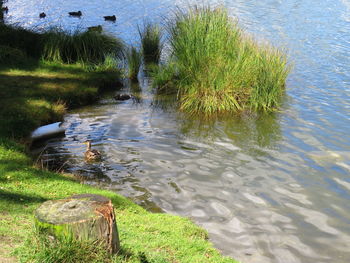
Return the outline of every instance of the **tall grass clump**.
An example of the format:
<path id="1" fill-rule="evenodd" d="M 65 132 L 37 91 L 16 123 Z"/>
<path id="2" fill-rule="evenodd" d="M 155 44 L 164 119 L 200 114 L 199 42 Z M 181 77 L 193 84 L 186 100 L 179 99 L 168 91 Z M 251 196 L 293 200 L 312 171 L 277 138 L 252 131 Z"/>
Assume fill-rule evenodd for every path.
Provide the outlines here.
<path id="1" fill-rule="evenodd" d="M 22 50 L 14 48 L 7 46 L 0 45 L 0 63 L 3 64 L 7 64 L 5 65 L 20 63 L 26 60 L 27 59 L 26 55 Z"/>
<path id="2" fill-rule="evenodd" d="M 161 54 L 162 49 L 162 45 L 161 38 L 162 38 L 161 31 L 160 27 L 149 22 L 146 22 L 141 30 L 141 28 L 138 29 L 140 37 L 142 49 L 142 53 L 144 58 L 145 63 L 153 63 L 157 64 L 159 62 Z"/>
<path id="3" fill-rule="evenodd" d="M 7 25 L 3 23 L 0 23 L 0 45 L 9 47 L 21 50 L 27 55 L 36 58 L 40 57 L 42 48 L 42 35 L 38 33 L 31 30 L 25 29 L 17 25 Z"/>
<path id="4" fill-rule="evenodd" d="M 253 40 L 246 36 L 234 21 L 230 19 L 226 11 L 222 9 L 199 8 L 193 8 L 186 12 L 178 11 L 173 21 L 169 22 L 168 26 L 171 54 L 168 62 L 159 68 L 154 77 L 154 83 L 160 89 L 174 89 L 178 94 L 180 109 L 193 114 L 209 114 L 229 112 L 236 112 L 247 108 L 258 110 L 270 111 L 276 107 L 284 90 L 286 78 L 289 70 L 287 65 L 286 56 L 277 50 L 267 45 L 257 45 Z"/>
<path id="5" fill-rule="evenodd" d="M 77 31 L 71 34 L 59 29 L 54 29 L 44 34 L 43 58 L 46 60 L 67 63 L 74 63 L 79 62 L 96 64 L 104 62 L 107 56 L 111 56 L 122 57 L 123 45 L 122 41 L 114 37 L 102 33 L 91 31 L 81 32 Z"/>
<path id="6" fill-rule="evenodd" d="M 131 47 L 127 50 L 126 55 L 126 56 L 128 67 L 128 77 L 133 81 L 137 81 L 137 78 L 140 66 L 141 66 L 142 56 L 140 52 L 135 47 Z"/>

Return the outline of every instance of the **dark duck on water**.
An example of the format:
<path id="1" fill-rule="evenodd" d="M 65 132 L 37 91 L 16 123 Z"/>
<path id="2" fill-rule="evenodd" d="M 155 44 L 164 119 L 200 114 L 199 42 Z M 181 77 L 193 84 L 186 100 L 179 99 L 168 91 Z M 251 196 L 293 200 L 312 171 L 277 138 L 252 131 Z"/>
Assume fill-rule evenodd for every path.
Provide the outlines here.
<path id="1" fill-rule="evenodd" d="M 107 21 L 116 21 L 116 16 L 114 15 L 112 16 L 104 16 L 104 19 Z"/>
<path id="2" fill-rule="evenodd" d="M 82 16 L 82 12 L 80 11 L 76 11 L 78 12 L 69 12 L 70 17 L 71 16 L 75 16 L 78 17 Z"/>

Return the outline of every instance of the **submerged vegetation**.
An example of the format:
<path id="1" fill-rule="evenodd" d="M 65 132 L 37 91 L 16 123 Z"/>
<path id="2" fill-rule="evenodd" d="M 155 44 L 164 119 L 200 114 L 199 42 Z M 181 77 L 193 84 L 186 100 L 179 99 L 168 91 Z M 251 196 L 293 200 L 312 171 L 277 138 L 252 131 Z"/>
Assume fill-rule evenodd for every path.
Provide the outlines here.
<path id="1" fill-rule="evenodd" d="M 162 44 L 161 40 L 162 36 L 160 27 L 157 25 L 147 22 L 147 24 L 146 22 L 141 30 L 139 27 L 139 32 L 141 43 L 142 48 L 142 52 L 145 63 L 151 63 L 158 64 L 158 63 L 160 59 L 162 48 Z"/>
<path id="2" fill-rule="evenodd" d="M 168 29 L 171 54 L 166 64 L 161 66 L 154 75 L 154 84 L 160 90 L 172 91 L 177 93 L 181 110 L 194 114 L 211 114 L 241 111 L 245 109 L 271 111 L 277 106 L 284 91 L 285 83 L 289 70 L 286 57 L 283 53 L 267 45 L 259 45 L 243 33 L 236 22 L 232 21 L 225 10 L 205 8 L 201 9 L 193 8 L 186 12 L 177 11 L 174 21 L 169 22 Z"/>

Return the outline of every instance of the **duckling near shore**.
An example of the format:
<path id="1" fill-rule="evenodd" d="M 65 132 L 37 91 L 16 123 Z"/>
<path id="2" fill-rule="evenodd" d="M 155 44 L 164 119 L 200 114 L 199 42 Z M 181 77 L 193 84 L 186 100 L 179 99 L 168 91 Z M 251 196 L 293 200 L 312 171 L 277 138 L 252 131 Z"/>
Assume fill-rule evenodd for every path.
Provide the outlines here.
<path id="1" fill-rule="evenodd" d="M 39 14 L 40 19 L 41 18 L 45 18 L 46 16 L 47 15 L 43 12 Z"/>
<path id="2" fill-rule="evenodd" d="M 92 149 L 91 148 L 91 140 L 87 140 L 87 141 L 83 143 L 87 145 L 87 149 L 84 155 L 86 160 L 89 161 L 93 161 L 100 160 L 101 158 L 101 154 L 98 150 Z"/>
<path id="3" fill-rule="evenodd" d="M 107 21 L 116 21 L 116 16 L 114 15 L 112 16 L 104 16 L 104 19 Z"/>
<path id="4" fill-rule="evenodd" d="M 82 16 L 82 12 L 80 11 L 76 11 L 78 12 L 69 12 L 70 17 L 71 16 L 75 16 L 78 17 Z"/>

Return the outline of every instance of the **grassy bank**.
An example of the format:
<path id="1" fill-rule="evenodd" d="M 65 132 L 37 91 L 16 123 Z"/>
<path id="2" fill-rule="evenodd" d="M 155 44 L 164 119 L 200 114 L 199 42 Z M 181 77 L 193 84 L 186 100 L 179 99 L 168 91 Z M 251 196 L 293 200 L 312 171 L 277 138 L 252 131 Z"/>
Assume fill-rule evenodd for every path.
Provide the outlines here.
<path id="1" fill-rule="evenodd" d="M 17 255 L 24 262 L 92 262 L 107 262 L 100 261 L 101 255 L 95 253 L 80 255 L 70 261 L 59 261 L 60 256 L 65 250 L 60 253 L 53 253 L 58 247 L 54 249 L 40 247 L 39 243 L 33 236 L 33 210 L 46 200 L 63 198 L 73 194 L 84 193 L 90 193 L 101 194 L 111 198 L 116 209 L 117 222 L 118 224 L 122 250 L 119 256 L 106 260 L 109 262 L 235 262 L 231 259 L 222 257 L 211 245 L 206 239 L 207 235 L 205 231 L 186 219 L 166 214 L 149 213 L 125 198 L 111 192 L 97 189 L 80 183 L 63 175 L 37 169 L 31 165 L 31 161 L 23 152 L 24 148 L 8 140 L 1 139 L 0 144 L 0 242 L 0 262 L 15 262 L 15 258 L 9 254 L 17 247 Z M 74 247 L 68 248 L 74 251 Z"/>
<path id="2" fill-rule="evenodd" d="M 101 88 L 115 86 L 119 76 L 117 71 L 111 69 L 114 57 L 104 53 L 97 63 L 82 63 L 81 59 L 77 60 L 73 52 L 68 54 L 74 60 L 65 60 L 75 64 L 63 64 L 63 56 L 47 58 L 44 51 L 43 35 L 14 28 L 17 32 L 6 42 L 0 36 L 0 46 L 7 52 L 2 57 L 0 72 L 0 228 L 0 262 L 51 262 L 73 263 L 84 262 L 210 262 L 235 262 L 231 259 L 222 257 L 207 240 L 207 233 L 187 219 L 165 214 L 150 213 L 123 197 L 111 192 L 94 188 L 80 183 L 70 176 L 39 169 L 33 165 L 31 159 L 27 156 L 25 147 L 18 143 L 30 133 L 32 129 L 42 124 L 61 119 L 66 109 L 89 103 L 97 99 Z M 43 201 L 61 198 L 80 193 L 88 193 L 101 194 L 110 198 L 115 206 L 122 249 L 118 255 L 110 257 L 102 250 L 89 244 L 77 243 L 64 243 L 58 244 L 46 243 L 39 239 L 33 228 L 33 212 Z M 20 41 L 28 41 L 36 44 L 37 49 L 30 49 Z M 23 37 L 27 34 L 32 37 Z"/>
<path id="3" fill-rule="evenodd" d="M 118 88 L 119 72 L 98 71 L 90 72 L 80 65 L 67 65 L 40 61 L 36 61 L 20 67 L 18 66 L 0 68 L 0 100 L 1 104 L 0 113 L 0 136 L 4 137 L 21 138 L 27 136 L 32 130 L 41 125 L 51 122 L 62 120 L 64 114 L 66 109 L 93 102 L 97 100 L 99 96 L 99 89 L 108 88 Z"/>
<path id="4" fill-rule="evenodd" d="M 22 138 L 28 135 L 34 128 L 47 123 L 61 120 L 66 109 L 89 103 L 98 99 L 99 89 L 116 88 L 120 87 L 121 72 L 116 66 L 118 60 L 123 49 L 122 42 L 116 38 L 95 32 L 75 32 L 71 34 L 57 29 L 39 33 L 16 26 L 10 26 L 0 23 L 0 98 L 1 102 L 0 115 L 0 137 Z"/>
<path id="5" fill-rule="evenodd" d="M 193 8 L 185 12 L 177 12 L 175 18 L 169 22 L 168 29 L 171 55 L 166 64 L 160 67 L 155 76 L 155 85 L 161 90 L 172 91 L 178 95 L 180 108 L 187 112 L 197 114 L 207 114 L 235 112 L 247 109 L 259 111 L 270 111 L 276 108 L 284 91 L 285 83 L 289 71 L 285 55 L 268 45 L 259 45 L 247 36 L 242 31 L 235 22 L 230 19 L 225 10 L 205 8 L 201 9 Z"/>

